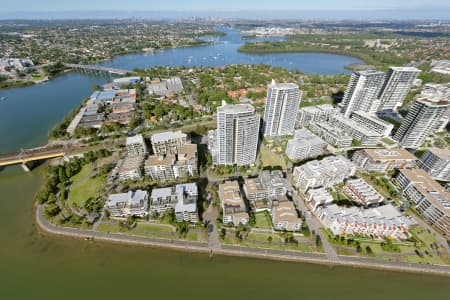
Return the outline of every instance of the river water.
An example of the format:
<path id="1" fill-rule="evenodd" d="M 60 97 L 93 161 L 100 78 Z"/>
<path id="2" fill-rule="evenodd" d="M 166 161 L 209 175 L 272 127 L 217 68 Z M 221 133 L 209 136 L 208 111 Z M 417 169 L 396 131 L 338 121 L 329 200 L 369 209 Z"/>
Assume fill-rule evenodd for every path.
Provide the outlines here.
<path id="1" fill-rule="evenodd" d="M 117 245 L 43 235 L 38 232 L 34 222 L 33 196 L 40 184 L 43 167 L 36 168 L 32 173 L 25 173 L 16 165 L 0 171 L 0 299 L 115 299 L 134 296 L 145 298 L 156 297 L 194 299 L 230 299 L 291 299 L 295 298 L 314 299 L 402 299 L 447 298 L 450 291 L 449 280 L 444 278 L 338 267 L 332 270 L 324 266 L 228 257 L 215 257 L 211 260 L 205 255 L 134 246 Z M 45 144 L 48 130 L 90 93 L 90 86 L 108 81 L 108 79 L 71 73 L 57 78 L 43 85 L 0 91 L 0 97 L 5 96 L 7 100 L 0 100 L 0 153 Z M 344 65 L 360 61 L 350 57 L 325 54 L 299 54 L 251 55 L 235 53 L 241 42 L 236 32 L 227 30 L 228 34 L 212 46 L 168 50 L 151 55 L 139 54 L 122 56 L 103 64 L 126 69 L 158 65 L 180 66 L 199 65 L 219 66 L 234 63 L 265 63 L 292 69 L 297 68 L 307 73 L 333 74 L 346 72 Z"/>

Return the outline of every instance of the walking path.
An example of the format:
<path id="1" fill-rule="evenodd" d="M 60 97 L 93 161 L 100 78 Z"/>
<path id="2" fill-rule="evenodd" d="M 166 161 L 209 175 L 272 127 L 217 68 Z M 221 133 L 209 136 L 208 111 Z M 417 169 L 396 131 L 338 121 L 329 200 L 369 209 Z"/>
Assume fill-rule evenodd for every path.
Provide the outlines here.
<path id="1" fill-rule="evenodd" d="M 222 249 L 213 249 L 209 248 L 208 243 L 194 242 L 178 240 L 148 237 L 127 235 L 128 234 L 115 233 L 93 232 L 95 231 L 74 228 L 60 227 L 49 223 L 44 216 L 44 211 L 43 206 L 37 206 L 36 221 L 39 228 L 48 233 L 59 235 L 121 243 L 149 246 L 169 248 L 178 250 L 222 255 L 248 257 L 298 262 L 303 262 L 326 265 L 339 266 L 344 266 L 406 272 L 417 273 L 425 273 L 437 275 L 450 276 L 450 266 L 426 265 L 378 261 L 373 259 L 348 256 L 339 256 L 337 260 L 333 260 L 321 253 L 308 253 L 293 251 L 256 248 L 226 245 L 222 245 Z"/>
<path id="2" fill-rule="evenodd" d="M 209 223 L 208 226 L 208 247 L 215 250 L 220 249 L 222 248 L 220 243 L 219 236 L 215 222 L 217 218 L 218 214 L 218 209 L 212 205 L 212 202 L 203 216 L 203 219 Z"/>

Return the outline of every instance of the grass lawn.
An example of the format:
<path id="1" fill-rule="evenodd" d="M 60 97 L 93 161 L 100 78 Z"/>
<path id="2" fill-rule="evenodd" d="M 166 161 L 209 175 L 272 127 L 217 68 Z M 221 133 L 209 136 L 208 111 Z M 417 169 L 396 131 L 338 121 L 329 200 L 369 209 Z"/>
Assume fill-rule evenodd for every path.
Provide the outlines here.
<path id="1" fill-rule="evenodd" d="M 97 227 L 97 231 L 106 232 L 126 232 L 126 230 L 120 228 L 117 224 L 102 223 Z"/>
<path id="2" fill-rule="evenodd" d="M 91 197 L 95 198 L 99 196 L 101 192 L 101 186 L 104 182 L 104 177 L 100 177 L 90 178 L 89 175 L 92 171 L 92 166 L 86 165 L 77 175 L 72 178 L 72 185 L 71 185 L 68 197 L 70 203 L 76 207 L 83 207 L 86 201 Z"/>
<path id="3" fill-rule="evenodd" d="M 192 241 L 197 241 L 198 239 L 198 233 L 196 232 L 188 232 L 188 233 L 186 237 L 187 240 Z"/>
<path id="4" fill-rule="evenodd" d="M 173 228 L 171 226 L 165 225 L 156 224 L 150 223 L 138 223 L 135 229 L 147 231 L 162 232 L 174 232 Z"/>
<path id="5" fill-rule="evenodd" d="M 430 248 L 430 244 L 434 244 L 435 243 L 440 246 L 440 243 L 436 240 L 434 236 L 428 232 L 429 231 L 421 226 L 414 226 L 412 227 L 411 227 L 410 231 L 417 239 L 422 241 L 425 245 L 425 247 Z"/>
<path id="6" fill-rule="evenodd" d="M 306 252 L 318 251 L 314 249 L 309 245 L 300 243 L 298 245 L 292 244 L 284 244 L 280 245 L 283 241 L 281 237 L 276 234 L 254 233 L 249 233 L 248 238 L 257 241 L 264 242 L 266 243 L 252 243 L 251 241 L 247 240 L 240 241 L 231 234 L 227 234 L 222 243 L 232 245 L 237 245 L 255 248 L 262 248 L 282 250 L 292 250 Z M 272 243 L 267 243 L 267 238 L 272 235 Z"/>
<path id="7" fill-rule="evenodd" d="M 284 159 L 278 155 L 272 152 L 263 144 L 261 144 L 260 150 L 261 160 L 263 164 L 263 167 L 270 166 L 281 166 L 284 170 L 286 167 L 286 163 Z"/>
<path id="8" fill-rule="evenodd" d="M 268 237 L 271 236 L 272 238 L 272 242 L 274 243 L 278 243 L 282 242 L 282 240 L 280 236 L 276 234 L 264 233 L 249 233 L 248 235 L 248 239 L 263 242 L 268 242 Z"/>
<path id="9" fill-rule="evenodd" d="M 430 248 L 421 247 L 418 249 L 422 256 L 417 255 L 415 252 L 416 248 L 413 245 L 397 244 L 400 249 L 399 253 L 384 251 L 381 246 L 380 242 L 374 241 L 359 241 L 362 249 L 362 255 L 364 256 L 366 251 L 365 250 L 368 245 L 371 248 L 374 258 L 382 260 L 395 261 L 399 261 L 413 263 L 445 264 L 450 263 L 446 257 L 440 257 L 434 253 L 433 254 Z M 348 247 L 348 249 L 337 247 L 336 248 L 339 254 L 350 255 L 354 254 L 355 246 L 347 246 L 344 242 L 343 244 L 336 242 L 333 238 L 329 240 L 332 244 Z M 322 231 L 328 236 L 328 231 L 324 230 Z M 426 254 L 425 251 L 426 249 L 431 254 Z M 427 241 L 432 241 L 429 236 Z M 419 230 L 415 229 L 415 230 L 420 231 L 420 226 Z M 424 231 L 428 234 L 426 230 Z"/>
<path id="10" fill-rule="evenodd" d="M 130 230 L 125 228 L 121 228 L 118 223 L 108 224 L 110 223 L 102 223 L 97 227 L 97 231 L 106 232 L 119 233 L 123 233 L 131 235 L 146 236 L 150 237 L 167 238 L 174 238 L 173 231 L 171 227 L 162 225 L 154 224 L 146 224 L 138 223 L 136 227 Z M 157 233 L 168 233 L 163 235 Z M 154 232 L 154 234 L 151 233 Z"/>
<path id="11" fill-rule="evenodd" d="M 255 227 L 257 228 L 268 229 L 272 229 L 272 224 L 269 216 L 268 213 L 264 212 L 258 212 L 260 213 L 256 213 L 255 218 L 256 216 L 256 223 Z"/>

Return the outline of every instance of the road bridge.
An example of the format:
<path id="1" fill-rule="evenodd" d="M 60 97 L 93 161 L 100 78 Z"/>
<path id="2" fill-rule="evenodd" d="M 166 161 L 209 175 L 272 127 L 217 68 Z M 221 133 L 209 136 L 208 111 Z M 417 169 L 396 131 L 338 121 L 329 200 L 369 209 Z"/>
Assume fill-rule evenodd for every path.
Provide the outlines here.
<path id="1" fill-rule="evenodd" d="M 72 64 L 63 64 L 66 65 L 64 66 L 73 70 L 80 71 L 91 72 L 104 73 L 117 75 L 121 75 L 121 76 L 125 75 L 129 73 L 133 73 L 133 71 L 125 70 L 116 68 L 101 66 L 92 65 Z"/>
<path id="2" fill-rule="evenodd" d="M 26 164 L 30 162 L 35 161 L 53 158 L 62 157 L 65 155 L 66 147 L 64 146 L 47 146 L 43 147 L 35 148 L 23 150 L 7 154 L 0 155 L 0 167 L 18 164 L 22 164 L 23 168 L 27 171 L 29 170 Z"/>

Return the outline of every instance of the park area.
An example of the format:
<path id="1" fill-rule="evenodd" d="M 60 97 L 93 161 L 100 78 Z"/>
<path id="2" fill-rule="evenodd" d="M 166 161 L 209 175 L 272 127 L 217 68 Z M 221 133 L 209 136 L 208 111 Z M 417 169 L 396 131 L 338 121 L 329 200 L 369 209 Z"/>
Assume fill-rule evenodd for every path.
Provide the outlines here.
<path id="1" fill-rule="evenodd" d="M 136 223 L 136 226 L 131 228 L 127 227 L 125 222 L 113 221 L 107 221 L 109 222 L 104 222 L 99 225 L 96 230 L 101 232 L 116 233 L 122 233 L 132 235 L 151 237 L 171 239 L 180 239 L 176 232 L 176 228 L 173 225 L 144 222 L 140 221 Z M 189 230 L 186 235 L 184 239 L 191 241 L 202 241 L 206 240 L 206 236 L 200 231 Z"/>
<path id="2" fill-rule="evenodd" d="M 100 176 L 92 177 L 93 167 L 89 164 L 84 166 L 80 172 L 72 178 L 72 184 L 69 192 L 68 199 L 71 205 L 76 208 L 80 208 L 85 206 L 86 202 L 89 198 L 96 198 L 101 195 L 101 187 L 104 181 L 104 177 Z"/>

